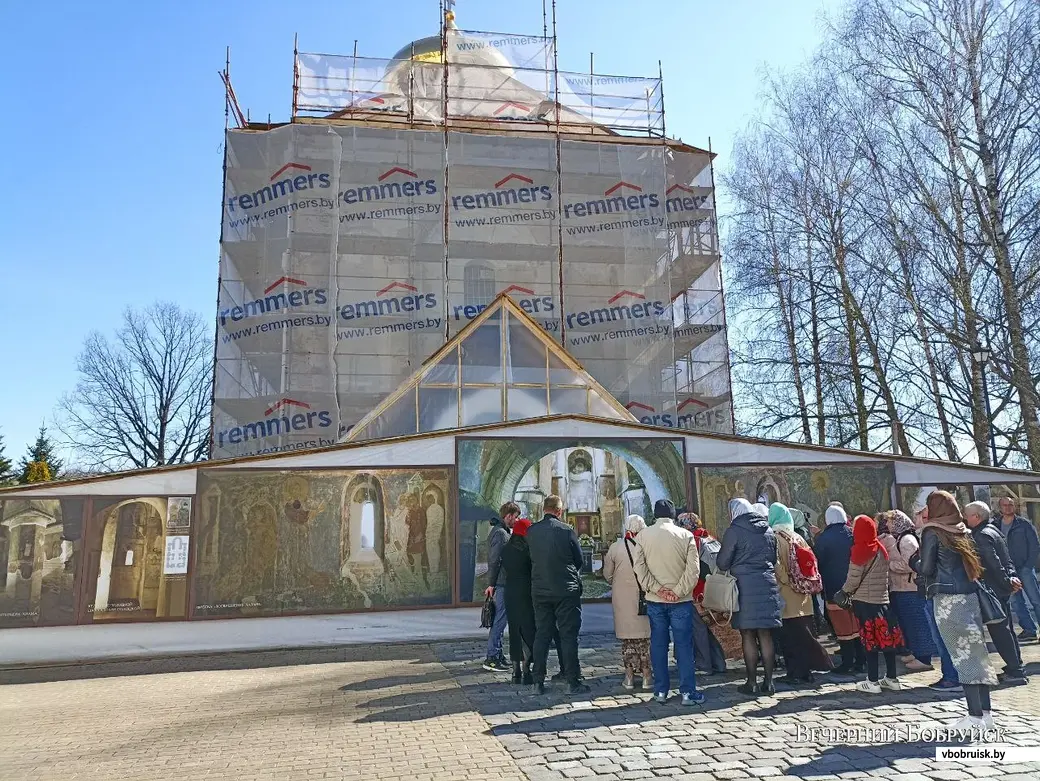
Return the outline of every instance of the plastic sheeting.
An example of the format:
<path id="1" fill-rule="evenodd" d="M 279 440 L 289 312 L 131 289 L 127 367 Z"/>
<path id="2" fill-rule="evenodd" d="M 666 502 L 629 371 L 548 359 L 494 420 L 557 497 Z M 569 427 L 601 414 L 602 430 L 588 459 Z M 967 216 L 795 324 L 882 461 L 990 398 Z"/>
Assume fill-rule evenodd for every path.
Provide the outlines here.
<path id="1" fill-rule="evenodd" d="M 555 138 L 308 124 L 298 124 L 263 132 L 229 132 L 216 351 L 214 458 L 331 445 L 392 392 L 499 293 L 505 292 L 643 422 L 716 431 L 730 431 L 728 375 L 713 198 L 707 154 L 679 152 L 661 143 L 562 141 L 559 163 Z"/>

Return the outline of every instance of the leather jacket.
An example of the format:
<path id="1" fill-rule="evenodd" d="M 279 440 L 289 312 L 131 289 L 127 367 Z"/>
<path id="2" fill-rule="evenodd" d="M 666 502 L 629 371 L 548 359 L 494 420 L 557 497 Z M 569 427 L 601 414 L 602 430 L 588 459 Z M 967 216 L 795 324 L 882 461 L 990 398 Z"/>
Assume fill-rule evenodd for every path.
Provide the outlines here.
<path id="1" fill-rule="evenodd" d="M 926 528 L 922 534 L 920 551 L 911 558 L 910 565 L 918 575 L 918 591 L 926 599 L 931 599 L 937 594 L 970 594 L 976 592 L 975 583 L 969 578 L 960 555 L 954 550 L 941 545 L 937 533 L 932 529 Z"/>
<path id="2" fill-rule="evenodd" d="M 1017 575 L 1002 533 L 989 524 L 982 524 L 971 531 L 984 571 L 983 580 L 1000 599 L 1005 600 L 1010 598 L 1012 591 L 1011 578 Z"/>

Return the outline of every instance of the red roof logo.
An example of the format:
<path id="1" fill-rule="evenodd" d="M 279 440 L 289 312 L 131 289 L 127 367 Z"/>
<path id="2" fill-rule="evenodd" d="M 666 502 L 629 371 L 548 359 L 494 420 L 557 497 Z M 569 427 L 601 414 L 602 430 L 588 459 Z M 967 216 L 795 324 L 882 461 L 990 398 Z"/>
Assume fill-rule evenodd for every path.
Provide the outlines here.
<path id="1" fill-rule="evenodd" d="M 688 193 L 692 195 L 695 194 L 693 190 L 686 186 L 678 183 L 671 186 L 666 192 L 666 194 L 671 194 L 675 190 L 679 190 Z"/>
<path id="2" fill-rule="evenodd" d="M 494 184 L 494 187 L 497 189 L 501 187 L 505 184 L 514 179 L 521 181 L 529 185 L 533 185 L 533 179 L 514 172 L 508 175 Z"/>
<path id="3" fill-rule="evenodd" d="M 520 103 L 512 101 L 508 101 L 501 104 L 493 113 L 493 115 L 497 115 L 509 108 L 512 108 L 527 112 L 530 112 L 531 108 L 530 106 Z"/>
<path id="4" fill-rule="evenodd" d="M 620 189 L 626 187 L 636 192 L 642 192 L 642 188 L 627 182 L 620 181 L 604 192 L 604 196 L 609 196 Z"/>
<path id="5" fill-rule="evenodd" d="M 508 294 L 512 292 L 517 292 L 522 293 L 528 295 L 535 295 L 534 291 L 530 289 L 514 284 L 500 292 L 503 294 Z"/>
<path id="6" fill-rule="evenodd" d="M 307 403 L 289 398 L 283 398 L 264 411 L 265 417 L 269 416 L 282 407 L 296 406 L 305 409 L 311 409 L 311 406 Z"/>
<path id="7" fill-rule="evenodd" d="M 651 406 L 638 402 L 633 401 L 625 405 L 626 409 L 630 410 L 634 407 L 650 412 L 655 412 L 656 410 Z"/>
<path id="8" fill-rule="evenodd" d="M 264 291 L 265 296 L 283 283 L 302 286 L 308 285 L 305 281 L 299 279 L 283 276 L 267 287 Z"/>
<path id="9" fill-rule="evenodd" d="M 394 174 L 397 173 L 413 178 L 417 178 L 417 173 L 401 167 L 396 166 L 391 168 L 378 177 L 378 181 L 382 182 Z"/>
<path id="10" fill-rule="evenodd" d="M 273 181 L 286 171 L 292 169 L 297 169 L 303 171 L 312 171 L 311 167 L 306 165 L 294 162 L 290 162 L 283 166 L 270 176 L 270 181 Z"/>
<path id="11" fill-rule="evenodd" d="M 377 297 L 383 296 L 385 294 L 396 289 L 406 290 L 412 292 L 417 292 L 417 287 L 398 281 L 394 281 L 376 293 Z"/>
<path id="12" fill-rule="evenodd" d="M 689 397 L 679 405 L 677 411 L 681 413 L 685 407 L 691 404 L 698 406 L 702 408 L 709 408 L 710 405 L 698 399 L 691 397 Z"/>
<path id="13" fill-rule="evenodd" d="M 645 300 L 646 296 L 642 294 L 627 290 L 621 290 L 608 300 L 607 304 L 612 304 L 625 296 L 630 296 L 638 299 Z"/>

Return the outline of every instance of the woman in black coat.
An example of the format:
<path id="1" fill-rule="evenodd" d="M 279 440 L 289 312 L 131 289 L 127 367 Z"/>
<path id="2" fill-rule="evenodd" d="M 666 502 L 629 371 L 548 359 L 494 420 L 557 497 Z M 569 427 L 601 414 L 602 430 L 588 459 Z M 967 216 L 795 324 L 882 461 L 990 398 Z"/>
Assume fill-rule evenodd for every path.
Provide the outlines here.
<path id="1" fill-rule="evenodd" d="M 731 524 L 723 536 L 721 549 L 716 560 L 717 568 L 735 577 L 737 582 L 739 611 L 732 615 L 731 626 L 741 632 L 743 653 L 747 677 L 746 683 L 737 688 L 743 694 L 774 693 L 773 676 L 775 657 L 772 630 L 782 627 L 782 603 L 775 574 L 777 551 L 776 539 L 765 518 L 755 513 L 747 499 L 734 499 L 730 504 Z M 765 674 L 761 686 L 756 687 L 759 645 Z"/>
<path id="2" fill-rule="evenodd" d="M 501 565 L 505 570 L 507 584 L 505 599 L 514 683 L 533 684 L 531 668 L 535 635 L 535 622 L 531 586 L 531 559 L 526 534 L 532 523 L 527 519 L 519 519 L 513 524 L 511 536 L 502 551 Z M 553 680 L 561 679 L 564 667 L 558 631 L 554 638 L 561 672 Z"/>
<path id="3" fill-rule="evenodd" d="M 513 665 L 513 684 L 532 684 L 531 667 L 535 634 L 535 621 L 531 590 L 531 561 L 526 534 L 532 522 L 522 518 L 514 522 L 511 535 L 501 551 L 501 565 L 505 571 L 507 584 L 505 599 L 510 647 L 510 655 Z"/>

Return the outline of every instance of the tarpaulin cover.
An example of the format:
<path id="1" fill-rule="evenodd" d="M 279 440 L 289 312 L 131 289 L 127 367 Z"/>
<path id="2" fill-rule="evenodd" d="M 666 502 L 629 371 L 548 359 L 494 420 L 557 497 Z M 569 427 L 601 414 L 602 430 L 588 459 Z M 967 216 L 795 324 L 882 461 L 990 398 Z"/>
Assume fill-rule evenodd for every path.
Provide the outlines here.
<path id="1" fill-rule="evenodd" d="M 714 409 L 730 403 L 714 209 L 708 155 L 674 151 L 662 143 L 562 142 L 559 163 L 554 137 L 517 137 L 368 127 L 298 124 L 263 132 L 229 132 L 216 351 L 214 458 L 332 444 L 385 398 L 503 290 L 639 419 L 663 425 L 679 425 L 678 406 Z M 722 415 L 682 420 L 687 427 L 729 430 L 729 414 Z"/>

